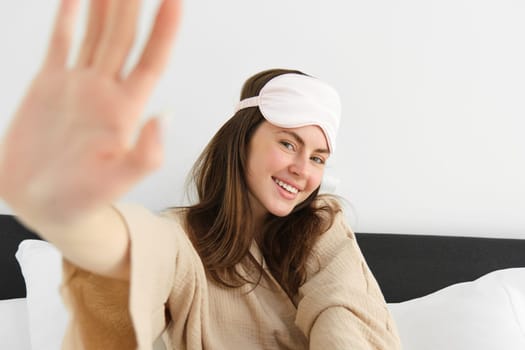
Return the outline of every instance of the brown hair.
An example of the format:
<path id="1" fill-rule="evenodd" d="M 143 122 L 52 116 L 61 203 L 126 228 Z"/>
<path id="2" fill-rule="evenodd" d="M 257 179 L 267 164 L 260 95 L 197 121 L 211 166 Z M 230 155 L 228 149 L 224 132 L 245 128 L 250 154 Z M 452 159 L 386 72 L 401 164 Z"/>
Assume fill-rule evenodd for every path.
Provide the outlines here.
<path id="1" fill-rule="evenodd" d="M 196 162 L 190 175 L 195 187 L 198 200 L 197 204 L 187 207 L 186 226 L 189 236 L 201 258 L 207 274 L 216 282 L 227 287 L 237 287 L 247 282 L 258 283 L 247 279 L 234 267 L 241 262 L 254 264 L 262 277 L 262 266 L 252 258 L 248 251 L 254 239 L 255 232 L 245 176 L 248 153 L 248 144 L 254 132 L 264 119 L 257 107 L 240 110 L 222 126 L 210 141 Z M 290 296 L 295 295 L 306 276 L 306 261 L 318 237 L 332 225 L 338 206 L 330 205 L 319 205 L 320 201 L 316 201 L 319 189 L 316 189 L 306 200 L 301 203 L 286 217 L 278 217 L 268 213 L 263 229 L 260 248 L 273 276 Z M 258 73 L 247 80 L 243 86 L 240 98 L 243 99 L 258 95 L 262 87 L 271 79 L 281 74 L 290 73 L 305 74 L 298 71 L 282 69 L 273 69 Z"/>

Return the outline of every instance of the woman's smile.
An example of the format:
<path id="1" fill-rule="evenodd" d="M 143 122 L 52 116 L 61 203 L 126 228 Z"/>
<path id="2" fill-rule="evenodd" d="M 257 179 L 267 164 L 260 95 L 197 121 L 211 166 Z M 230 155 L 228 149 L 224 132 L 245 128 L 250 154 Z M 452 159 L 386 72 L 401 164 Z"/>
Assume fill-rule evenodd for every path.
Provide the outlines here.
<path id="1" fill-rule="evenodd" d="M 297 194 L 298 194 L 300 190 L 297 187 L 290 184 L 274 177 L 272 177 L 272 178 L 279 188 L 284 189 L 287 193 L 296 195 Z"/>

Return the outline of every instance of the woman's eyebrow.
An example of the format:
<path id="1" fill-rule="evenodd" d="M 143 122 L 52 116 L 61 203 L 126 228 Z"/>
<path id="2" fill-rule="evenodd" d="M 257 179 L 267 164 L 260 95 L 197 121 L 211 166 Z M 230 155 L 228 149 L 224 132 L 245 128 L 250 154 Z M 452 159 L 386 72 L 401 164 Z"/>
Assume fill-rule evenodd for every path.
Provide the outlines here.
<path id="1" fill-rule="evenodd" d="M 279 132 L 287 134 L 293 138 L 294 138 L 296 142 L 300 144 L 302 146 L 306 145 L 305 144 L 304 140 L 296 133 L 292 131 L 288 130 L 282 130 Z M 313 151 L 320 153 L 330 154 L 330 150 L 324 148 L 320 148 Z"/>

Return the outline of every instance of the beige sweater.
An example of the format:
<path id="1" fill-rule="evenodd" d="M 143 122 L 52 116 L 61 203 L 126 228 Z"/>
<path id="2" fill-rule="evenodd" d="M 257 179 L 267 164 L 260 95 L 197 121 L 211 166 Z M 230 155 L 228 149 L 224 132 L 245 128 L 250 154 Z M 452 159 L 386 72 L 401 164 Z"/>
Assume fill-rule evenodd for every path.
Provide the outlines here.
<path id="1" fill-rule="evenodd" d="M 309 260 L 307 281 L 300 289 L 299 294 L 292 302 L 269 273 L 255 289 L 250 285 L 235 289 L 224 288 L 207 279 L 200 259 L 180 224 L 180 218 L 173 214 L 158 216 L 138 205 L 120 204 L 115 207 L 125 219 L 131 239 L 131 282 L 111 280 L 80 269 L 65 261 L 62 291 L 65 302 L 72 314 L 63 345 L 64 349 L 152 349 L 152 343 L 163 332 L 168 349 L 240 349 L 244 350 L 261 349 L 401 349 L 400 341 L 392 318 L 386 306 L 383 296 L 362 255 L 353 234 L 345 223 L 343 214 L 339 214 L 332 228 L 322 236 Z M 255 242 L 250 252 L 260 261 L 261 254 Z"/>

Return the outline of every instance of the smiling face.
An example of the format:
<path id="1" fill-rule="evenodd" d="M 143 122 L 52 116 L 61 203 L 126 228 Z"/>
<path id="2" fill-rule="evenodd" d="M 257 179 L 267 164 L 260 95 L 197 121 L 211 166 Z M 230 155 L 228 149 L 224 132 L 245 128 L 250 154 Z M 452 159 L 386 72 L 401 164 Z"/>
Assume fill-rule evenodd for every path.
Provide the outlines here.
<path id="1" fill-rule="evenodd" d="M 264 120 L 253 135 L 249 143 L 246 180 L 250 193 L 250 203 L 257 221 L 261 220 L 265 214 L 269 212 L 277 216 L 287 216 L 295 206 L 309 197 L 320 185 L 324 171 L 324 165 L 330 154 L 324 134 L 318 126 L 307 126 L 296 128 L 280 128 Z"/>

